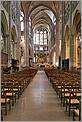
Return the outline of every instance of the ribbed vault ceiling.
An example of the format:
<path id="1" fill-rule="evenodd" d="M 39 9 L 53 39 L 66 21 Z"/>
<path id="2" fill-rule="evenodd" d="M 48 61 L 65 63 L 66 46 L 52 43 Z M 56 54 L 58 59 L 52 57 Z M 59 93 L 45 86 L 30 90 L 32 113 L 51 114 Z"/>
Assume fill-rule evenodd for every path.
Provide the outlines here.
<path id="1" fill-rule="evenodd" d="M 48 25 L 45 27 L 50 27 L 51 29 L 52 24 L 53 14 L 56 18 L 57 20 L 58 18 L 59 6 L 60 2 L 56 1 L 22 1 L 21 4 L 22 11 L 30 17 L 32 21 L 32 27 L 35 28 L 39 25 L 39 27 L 42 23 L 43 26 Z M 52 19 L 51 17 L 52 15 Z"/>

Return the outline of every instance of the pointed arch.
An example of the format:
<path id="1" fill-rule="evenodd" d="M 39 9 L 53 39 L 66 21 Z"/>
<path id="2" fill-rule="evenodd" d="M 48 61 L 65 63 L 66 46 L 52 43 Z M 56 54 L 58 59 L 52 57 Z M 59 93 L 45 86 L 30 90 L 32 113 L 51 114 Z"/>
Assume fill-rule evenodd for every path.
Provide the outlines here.
<path id="1" fill-rule="evenodd" d="M 79 10 L 76 10 L 75 17 L 74 15 L 73 21 L 74 35 L 74 59 L 75 67 L 79 68 L 80 66 L 81 68 L 81 14 Z"/>

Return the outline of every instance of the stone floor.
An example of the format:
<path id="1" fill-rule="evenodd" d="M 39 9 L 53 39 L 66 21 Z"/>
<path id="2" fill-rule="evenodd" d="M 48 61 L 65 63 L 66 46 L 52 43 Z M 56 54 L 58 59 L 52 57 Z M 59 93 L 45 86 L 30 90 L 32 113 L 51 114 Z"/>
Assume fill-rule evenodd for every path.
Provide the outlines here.
<path id="1" fill-rule="evenodd" d="M 8 114 L 9 115 L 5 116 L 4 121 L 72 121 L 72 117 L 69 117 L 67 113 L 65 111 L 60 102 L 60 100 L 52 87 L 44 71 L 38 71 L 36 75 L 32 81 L 19 99 L 13 108 Z"/>

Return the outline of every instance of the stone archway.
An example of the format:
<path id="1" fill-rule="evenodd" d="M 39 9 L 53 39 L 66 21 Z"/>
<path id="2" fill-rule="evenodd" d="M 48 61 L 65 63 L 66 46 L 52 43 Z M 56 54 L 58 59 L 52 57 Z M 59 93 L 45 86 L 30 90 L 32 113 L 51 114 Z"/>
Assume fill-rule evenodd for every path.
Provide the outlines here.
<path id="1" fill-rule="evenodd" d="M 74 64 L 76 68 L 80 68 L 81 66 L 81 15 L 78 10 L 77 10 L 74 17 L 73 21 L 74 33 Z"/>
<path id="2" fill-rule="evenodd" d="M 70 39 L 69 32 L 69 28 L 67 24 L 66 29 L 65 36 L 66 48 L 66 59 L 70 58 Z"/>

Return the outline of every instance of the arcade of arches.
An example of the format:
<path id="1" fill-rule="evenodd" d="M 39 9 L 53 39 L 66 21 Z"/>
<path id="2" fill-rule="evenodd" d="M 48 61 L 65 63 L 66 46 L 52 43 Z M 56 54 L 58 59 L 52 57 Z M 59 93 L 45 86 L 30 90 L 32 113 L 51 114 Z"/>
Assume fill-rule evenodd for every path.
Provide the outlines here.
<path id="1" fill-rule="evenodd" d="M 1 73 L 4 78 L 4 73 L 10 74 L 10 75 L 21 72 L 27 69 L 32 68 L 38 69 L 43 71 L 43 69 L 48 68 L 53 68 L 56 70 L 71 72 L 72 70 L 76 72 L 80 71 L 81 67 L 81 2 L 79 1 L 28 1 L 1 1 Z"/>
<path id="2" fill-rule="evenodd" d="M 12 59 L 20 61 L 19 62 L 20 71 L 22 67 L 31 66 L 32 66 L 43 63 L 50 64 L 52 63 L 55 67 L 59 67 L 60 69 L 65 68 L 62 62 L 67 59 L 69 60 L 69 64 L 68 68 L 70 69 L 74 67 L 76 69 L 81 67 L 81 19 L 80 2 L 38 2 L 31 2 L 27 1 L 29 2 L 2 2 L 1 7 L 1 48 L 2 59 L 1 66 L 4 67 L 10 67 L 11 65 L 11 61 Z M 71 9 L 69 9 L 70 7 L 71 5 Z M 15 8 L 16 10 L 13 9 Z M 68 14 L 69 16 L 66 15 Z"/>

